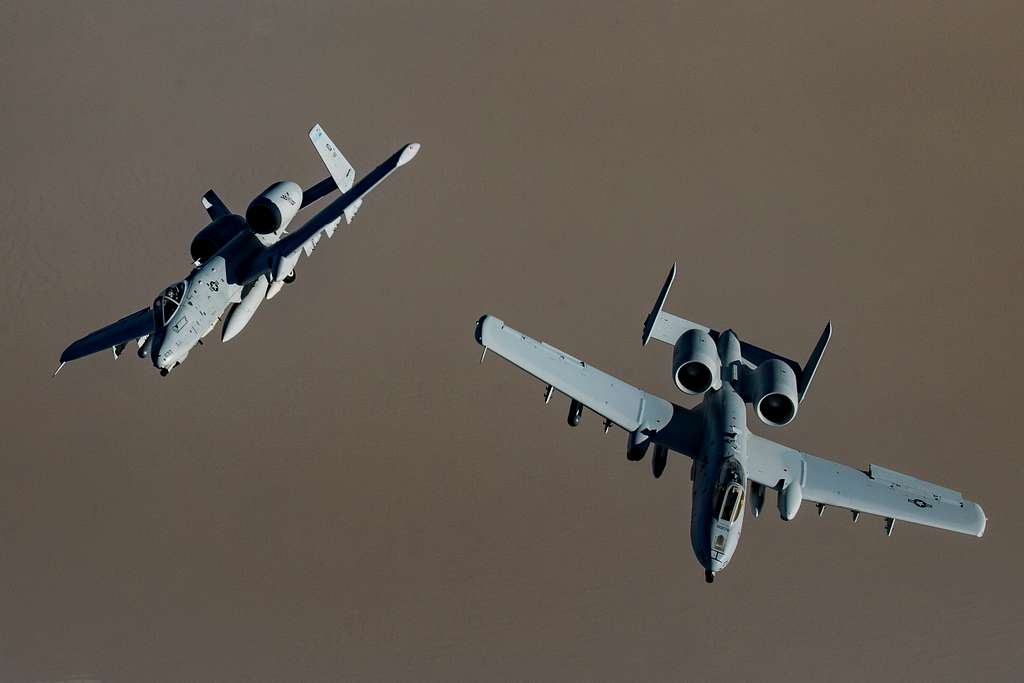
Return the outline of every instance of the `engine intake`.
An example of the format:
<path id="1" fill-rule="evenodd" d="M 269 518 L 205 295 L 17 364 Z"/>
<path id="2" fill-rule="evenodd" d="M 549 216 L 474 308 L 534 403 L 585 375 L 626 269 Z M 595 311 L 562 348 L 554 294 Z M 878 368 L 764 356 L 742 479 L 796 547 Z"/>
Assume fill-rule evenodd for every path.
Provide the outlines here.
<path id="1" fill-rule="evenodd" d="M 290 181 L 282 181 L 273 184 L 251 202 L 246 211 L 246 220 L 251 229 L 258 234 L 270 234 L 286 227 L 295 216 L 300 208 L 302 201 L 302 191 L 299 185 Z"/>
<path id="2" fill-rule="evenodd" d="M 682 392 L 693 395 L 703 393 L 712 388 L 718 388 L 721 384 L 721 363 L 716 346 L 708 332 L 691 328 L 681 335 L 675 343 L 673 355 L 673 377 L 676 385 Z"/>
<path id="3" fill-rule="evenodd" d="M 791 367 L 781 360 L 773 358 L 760 364 L 752 375 L 752 400 L 759 418 L 767 425 L 782 426 L 791 422 L 796 415 L 798 407 L 798 397 L 796 377 Z"/>
<path id="4" fill-rule="evenodd" d="M 201 263 L 205 262 L 215 254 L 240 232 L 246 229 L 246 221 L 240 216 L 232 214 L 216 219 L 201 230 L 193 239 L 190 246 L 190 251 L 193 261 Z"/>

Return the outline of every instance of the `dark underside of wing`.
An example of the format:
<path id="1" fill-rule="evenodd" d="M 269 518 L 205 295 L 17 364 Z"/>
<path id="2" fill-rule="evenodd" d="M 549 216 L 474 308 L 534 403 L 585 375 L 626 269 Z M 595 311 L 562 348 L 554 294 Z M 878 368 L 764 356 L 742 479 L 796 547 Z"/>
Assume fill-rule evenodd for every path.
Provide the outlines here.
<path id="1" fill-rule="evenodd" d="M 66 348 L 59 359 L 61 363 L 71 361 L 105 349 L 113 347 L 152 333 L 154 328 L 153 315 L 151 308 L 146 308 L 125 317 L 76 341 Z"/>

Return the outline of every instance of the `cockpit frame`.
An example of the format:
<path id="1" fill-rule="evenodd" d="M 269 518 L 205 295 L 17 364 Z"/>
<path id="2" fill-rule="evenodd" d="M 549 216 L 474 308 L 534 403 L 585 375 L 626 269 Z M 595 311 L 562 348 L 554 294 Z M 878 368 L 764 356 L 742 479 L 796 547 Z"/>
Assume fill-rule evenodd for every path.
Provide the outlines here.
<path id="1" fill-rule="evenodd" d="M 733 481 L 721 486 L 717 500 L 716 511 L 717 519 L 728 524 L 733 524 L 740 518 L 745 500 L 745 492 L 744 488 L 740 483 Z"/>
<path id="2" fill-rule="evenodd" d="M 173 284 L 164 289 L 154 300 L 153 309 L 155 313 L 154 318 L 160 327 L 166 327 L 174 317 L 184 300 L 188 287 L 188 282 L 184 280 Z"/>

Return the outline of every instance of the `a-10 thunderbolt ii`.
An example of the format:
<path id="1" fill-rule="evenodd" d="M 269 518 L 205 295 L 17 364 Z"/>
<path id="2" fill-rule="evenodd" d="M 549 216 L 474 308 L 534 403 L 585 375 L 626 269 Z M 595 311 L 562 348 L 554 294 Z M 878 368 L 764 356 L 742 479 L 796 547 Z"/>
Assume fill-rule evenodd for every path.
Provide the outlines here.
<path id="1" fill-rule="evenodd" d="M 670 450 L 692 457 L 691 545 L 709 583 L 728 565 L 737 547 L 747 506 L 755 518 L 759 516 L 769 488 L 777 492 L 778 510 L 783 520 L 793 520 L 803 500 L 817 504 L 818 515 L 829 506 L 850 509 L 854 523 L 863 512 L 880 516 L 889 535 L 896 519 L 982 537 L 987 521 L 980 505 L 963 499 L 959 492 L 875 465 L 863 471 L 795 450 L 751 433 L 746 425 L 746 403 L 750 403 L 763 423 L 781 427 L 794 419 L 831 335 L 831 324 L 827 325 L 805 366 L 740 340 L 732 330 L 720 332 L 662 311 L 676 272 L 674 265 L 643 328 L 642 344 L 654 339 L 673 345 L 672 376 L 680 392 L 704 397 L 695 410 L 681 407 L 629 385 L 548 344 L 537 341 L 509 327 L 501 320 L 485 314 L 476 324 L 475 336 L 486 352 L 491 350 L 546 384 L 545 402 L 556 389 L 571 398 L 568 425 L 578 426 L 584 406 L 604 417 L 605 432 L 614 424 L 628 432 L 626 455 L 630 461 L 640 461 L 653 443 L 652 470 L 657 479 L 664 471 Z"/>
<path id="2" fill-rule="evenodd" d="M 356 172 L 317 123 L 308 134 L 331 176 L 304 191 L 295 182 L 283 181 L 272 184 L 249 204 L 244 217 L 231 212 L 212 189 L 201 200 L 212 221 L 193 238 L 190 249 L 194 268 L 185 279 L 160 291 L 152 305 L 94 332 L 71 344 L 61 355 L 57 372 L 67 362 L 110 347 L 117 359 L 130 341 L 137 341 L 139 357 L 149 357 L 162 376 L 185 361 L 189 353 L 224 318 L 222 341 L 226 342 L 241 332 L 264 299 L 270 299 L 295 278 L 294 269 L 303 250 L 309 255 L 325 233 L 330 238 L 343 217 L 350 224 L 366 194 L 391 173 L 414 158 L 420 147 L 415 143 L 404 146 L 356 183 Z M 299 211 L 337 189 L 342 194 L 290 234 L 286 229 Z"/>

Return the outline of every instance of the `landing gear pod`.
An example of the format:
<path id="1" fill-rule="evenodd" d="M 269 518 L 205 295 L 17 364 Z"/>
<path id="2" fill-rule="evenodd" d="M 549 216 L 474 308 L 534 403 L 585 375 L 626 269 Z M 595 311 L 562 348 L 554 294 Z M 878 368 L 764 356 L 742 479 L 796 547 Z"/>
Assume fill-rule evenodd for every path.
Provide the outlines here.
<path id="1" fill-rule="evenodd" d="M 751 511 L 754 518 L 758 518 L 764 504 L 766 495 L 766 489 L 764 485 L 751 481 L 750 486 L 750 494 L 749 498 Z"/>
<path id="2" fill-rule="evenodd" d="M 629 461 L 636 462 L 641 461 L 644 457 L 650 445 L 649 437 L 638 431 L 628 433 L 627 443 L 626 456 Z"/>
<path id="3" fill-rule="evenodd" d="M 659 444 L 655 446 L 655 451 L 652 460 L 652 473 L 655 479 L 659 479 L 664 472 L 667 466 L 668 448 Z"/>
<path id="4" fill-rule="evenodd" d="M 233 305 L 225 318 L 222 330 L 222 342 L 226 342 L 238 335 L 251 319 L 267 294 L 269 284 L 266 277 L 261 276 L 253 283 L 242 297 L 241 302 Z"/>
<path id="5" fill-rule="evenodd" d="M 567 423 L 572 427 L 578 426 L 581 420 L 583 404 L 574 399 L 571 401 L 567 419 Z"/>
<path id="6" fill-rule="evenodd" d="M 803 496 L 802 487 L 799 481 L 795 480 L 779 492 L 778 497 L 778 507 L 781 518 L 786 521 L 792 520 L 796 515 L 799 509 Z"/>
<path id="7" fill-rule="evenodd" d="M 137 354 L 139 358 L 145 358 L 149 356 L 151 352 L 152 348 L 152 335 L 147 335 L 142 342 L 138 349 Z"/>

